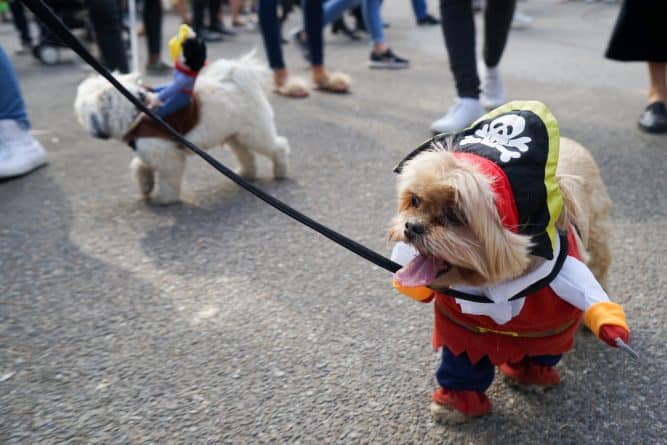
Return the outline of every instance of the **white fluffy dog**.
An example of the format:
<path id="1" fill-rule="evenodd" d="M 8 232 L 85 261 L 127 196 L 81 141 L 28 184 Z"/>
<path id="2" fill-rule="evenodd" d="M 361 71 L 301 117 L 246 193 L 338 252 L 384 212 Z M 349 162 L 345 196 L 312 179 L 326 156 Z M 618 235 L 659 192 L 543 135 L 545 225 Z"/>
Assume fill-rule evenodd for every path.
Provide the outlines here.
<path id="1" fill-rule="evenodd" d="M 209 149 L 226 143 L 236 156 L 240 164 L 239 174 L 246 179 L 254 179 L 256 175 L 255 154 L 259 153 L 272 160 L 274 178 L 286 177 L 289 146 L 285 138 L 277 135 L 273 110 L 267 99 L 265 91 L 269 72 L 266 66 L 255 60 L 252 53 L 237 60 L 218 60 L 206 67 L 197 78 L 194 91 L 200 102 L 200 120 L 184 137 L 202 149 Z M 178 201 L 184 172 L 186 155 L 190 152 L 172 140 L 154 137 L 136 140 L 136 157 L 131 161 L 130 167 L 142 195 L 157 204 L 168 204 Z M 123 139 L 138 115 L 136 108 L 100 75 L 85 79 L 79 86 L 74 106 L 78 122 L 94 137 Z M 116 76 L 120 82 L 137 97 L 147 93 L 136 74 Z"/>

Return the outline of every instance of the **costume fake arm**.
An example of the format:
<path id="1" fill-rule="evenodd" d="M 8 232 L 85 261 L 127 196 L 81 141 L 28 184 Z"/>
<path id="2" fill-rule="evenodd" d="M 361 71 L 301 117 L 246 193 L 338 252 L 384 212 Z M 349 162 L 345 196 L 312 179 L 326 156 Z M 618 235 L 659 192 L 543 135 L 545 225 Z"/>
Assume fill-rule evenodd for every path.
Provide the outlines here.
<path id="1" fill-rule="evenodd" d="M 561 298 L 584 312 L 584 321 L 586 325 L 598 338 L 615 347 L 615 339 L 620 338 L 627 342 L 629 335 L 629 329 L 626 322 L 623 309 L 620 305 L 610 301 L 608 296 L 587 266 L 576 258 L 568 256 L 556 278 L 551 282 L 550 286 L 555 293 Z"/>
<path id="2" fill-rule="evenodd" d="M 434 291 L 427 287 L 423 286 L 409 287 L 401 285 L 395 277 L 392 282 L 392 284 L 395 289 L 407 296 L 417 301 L 424 302 L 429 302 L 433 299 Z M 413 247 L 406 243 L 400 242 L 393 247 L 391 256 L 391 260 L 402 265 L 403 266 L 410 262 L 418 253 Z"/>

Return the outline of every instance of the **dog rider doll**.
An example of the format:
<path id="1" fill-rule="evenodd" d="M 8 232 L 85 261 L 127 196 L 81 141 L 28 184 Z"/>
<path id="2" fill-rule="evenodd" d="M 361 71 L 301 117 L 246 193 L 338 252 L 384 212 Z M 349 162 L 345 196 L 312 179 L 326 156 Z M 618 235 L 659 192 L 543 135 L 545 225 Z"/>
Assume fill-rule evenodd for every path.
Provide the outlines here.
<path id="1" fill-rule="evenodd" d="M 186 25 L 181 25 L 178 34 L 169 40 L 169 50 L 174 63 L 174 75 L 171 83 L 152 88 L 151 93 L 147 96 L 148 104 L 160 117 L 164 118 L 188 106 L 192 98 L 194 85 L 199 72 L 206 62 L 206 44 Z"/>

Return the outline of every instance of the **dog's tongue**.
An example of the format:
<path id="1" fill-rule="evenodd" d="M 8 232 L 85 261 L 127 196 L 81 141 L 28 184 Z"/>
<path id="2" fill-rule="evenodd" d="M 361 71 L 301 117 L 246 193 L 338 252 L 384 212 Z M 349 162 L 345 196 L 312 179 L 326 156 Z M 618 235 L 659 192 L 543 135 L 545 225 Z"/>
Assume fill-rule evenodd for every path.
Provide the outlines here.
<path id="1" fill-rule="evenodd" d="M 424 256 L 420 254 L 395 273 L 395 277 L 400 285 L 408 287 L 425 286 L 431 284 L 439 273 L 445 266 L 445 262 L 432 256 Z"/>

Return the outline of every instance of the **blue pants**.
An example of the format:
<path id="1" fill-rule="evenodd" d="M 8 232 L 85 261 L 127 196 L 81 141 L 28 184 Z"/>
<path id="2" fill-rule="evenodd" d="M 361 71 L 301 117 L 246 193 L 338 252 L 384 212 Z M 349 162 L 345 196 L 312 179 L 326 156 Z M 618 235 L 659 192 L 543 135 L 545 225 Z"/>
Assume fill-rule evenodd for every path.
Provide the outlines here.
<path id="1" fill-rule="evenodd" d="M 191 97 L 189 94 L 180 93 L 173 96 L 168 99 L 161 105 L 155 110 L 156 114 L 163 118 L 172 114 L 186 107 L 190 103 Z M 153 93 L 154 92 L 158 93 L 163 90 L 167 86 L 159 86 L 153 89 Z"/>
<path id="2" fill-rule="evenodd" d="M 341 16 L 348 9 L 355 7 L 361 3 L 362 7 L 362 12 L 366 28 L 368 30 L 372 43 L 377 44 L 385 42 L 383 22 L 380 15 L 381 0 L 327 0 L 324 4 L 324 25 L 328 25 Z M 424 10 L 426 10 L 425 0 L 413 0 L 418 2 L 420 1 L 424 3 Z"/>
<path id="3" fill-rule="evenodd" d="M 446 348 L 443 347 L 441 364 L 436 372 L 436 378 L 441 387 L 452 390 L 467 390 L 484 392 L 491 384 L 494 377 L 495 369 L 488 357 L 486 356 L 479 360 L 476 364 L 472 364 L 465 352 L 458 356 L 456 356 Z M 526 360 L 532 361 L 547 366 L 554 366 L 560 361 L 562 354 L 560 355 L 544 355 L 527 357 Z"/>
<path id="4" fill-rule="evenodd" d="M 411 0 L 413 11 L 414 14 L 416 19 L 419 20 L 425 17 L 427 13 L 427 5 L 426 0 Z"/>
<path id="5" fill-rule="evenodd" d="M 22 128 L 28 129 L 30 126 L 24 102 L 20 90 L 18 81 L 13 67 L 2 46 L 0 46 L 0 119 L 9 119 L 16 120 Z"/>
<path id="6" fill-rule="evenodd" d="M 259 0 L 258 13 L 259 21 L 263 40 L 269 62 L 272 69 L 281 69 L 285 68 L 282 50 L 280 24 L 277 14 L 277 0 Z M 322 65 L 324 60 L 322 31 L 323 25 L 323 13 L 322 0 L 303 0 L 304 29 L 308 37 L 309 56 L 311 65 L 317 66 Z"/>

